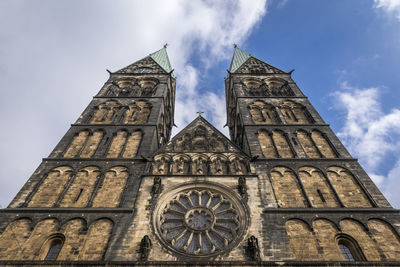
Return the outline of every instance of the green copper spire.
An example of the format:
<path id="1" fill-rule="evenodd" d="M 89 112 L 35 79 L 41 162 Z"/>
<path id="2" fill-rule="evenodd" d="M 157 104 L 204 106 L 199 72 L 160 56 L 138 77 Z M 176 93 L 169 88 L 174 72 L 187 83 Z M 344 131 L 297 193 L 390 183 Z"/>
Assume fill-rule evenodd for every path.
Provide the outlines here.
<path id="1" fill-rule="evenodd" d="M 251 55 L 244 51 L 238 48 L 236 44 L 234 45 L 235 49 L 231 64 L 229 70 L 232 73 L 236 71 L 247 59 L 251 57 Z"/>
<path id="2" fill-rule="evenodd" d="M 169 73 L 170 72 L 173 70 L 170 63 L 167 53 L 166 48 L 167 48 L 167 44 L 165 44 L 163 48 L 155 52 L 150 54 L 150 57 L 157 63 L 167 72 Z"/>

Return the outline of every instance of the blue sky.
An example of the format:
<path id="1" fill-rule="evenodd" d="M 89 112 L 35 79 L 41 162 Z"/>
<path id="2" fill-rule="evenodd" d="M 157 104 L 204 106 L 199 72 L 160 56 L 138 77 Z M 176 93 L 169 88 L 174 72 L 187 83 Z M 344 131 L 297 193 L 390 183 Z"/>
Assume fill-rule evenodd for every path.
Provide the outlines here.
<path id="1" fill-rule="evenodd" d="M 292 77 L 326 121 L 339 136 L 349 150 L 360 162 L 395 207 L 400 207 L 400 197 L 396 190 L 400 185 L 400 144 L 399 140 L 400 126 L 400 75 L 396 74 L 400 67 L 400 0 L 338 0 L 332 1 L 310 0 L 252 0 L 190 1 L 179 0 L 161 1 L 50 1 L 6 0 L 0 2 L 0 88 L 2 95 L 0 107 L 2 129 L 0 137 L 3 141 L 0 148 L 0 205 L 6 206 L 39 164 L 50 152 L 108 78 L 105 69 L 117 70 L 161 48 L 165 42 L 169 42 L 168 53 L 177 77 L 176 122 L 179 127 L 174 134 L 195 118 L 197 110 L 205 110 L 205 117 L 226 134 L 225 121 L 224 79 L 233 51 L 233 43 L 257 57 L 286 71 L 295 69 Z"/>

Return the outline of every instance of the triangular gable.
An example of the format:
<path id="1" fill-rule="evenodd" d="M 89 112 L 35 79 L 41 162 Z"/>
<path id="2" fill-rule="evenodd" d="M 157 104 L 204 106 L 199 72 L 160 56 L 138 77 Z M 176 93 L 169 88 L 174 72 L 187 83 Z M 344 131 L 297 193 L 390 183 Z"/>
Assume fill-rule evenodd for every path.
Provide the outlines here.
<path id="1" fill-rule="evenodd" d="M 136 62 L 128 66 L 116 71 L 116 73 L 138 73 L 136 74 L 145 73 L 170 73 L 173 71 L 166 51 L 166 47 L 163 48 Z"/>
<path id="2" fill-rule="evenodd" d="M 216 152 L 221 153 L 239 153 L 248 157 L 243 151 L 234 144 L 224 135 L 206 120 L 201 116 L 199 116 L 175 136 L 166 144 L 159 149 L 155 154 L 163 152 L 192 153 L 211 153 Z"/>
<path id="3" fill-rule="evenodd" d="M 261 60 L 242 50 L 235 45 L 235 49 L 229 70 L 230 73 L 287 73 Z"/>
<path id="4" fill-rule="evenodd" d="M 254 74 L 254 73 L 258 74 L 267 73 L 287 73 L 283 71 L 259 59 L 252 56 L 251 57 L 247 59 L 245 63 L 244 63 L 239 67 L 235 73 L 249 73 Z"/>
<path id="5" fill-rule="evenodd" d="M 134 73 L 138 74 L 145 73 L 165 73 L 165 69 L 164 71 L 150 56 L 147 57 L 142 59 L 134 63 L 115 72 L 116 73 L 127 73 L 129 74 Z"/>

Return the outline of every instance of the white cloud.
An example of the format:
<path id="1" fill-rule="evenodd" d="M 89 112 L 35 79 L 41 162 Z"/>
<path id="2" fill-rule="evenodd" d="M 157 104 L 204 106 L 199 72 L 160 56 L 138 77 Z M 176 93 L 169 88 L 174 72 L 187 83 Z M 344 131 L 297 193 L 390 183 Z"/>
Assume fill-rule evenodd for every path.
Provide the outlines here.
<path id="1" fill-rule="evenodd" d="M 157 1 L 59 1 L 45 0 L 38 2 L 26 0 L 2 0 L 0 4 L 0 47 L 0 88 L 2 95 L 0 99 L 0 122 L 3 126 L 0 135 L 2 142 L 0 152 L 0 204 L 5 207 L 38 165 L 42 157 L 46 157 L 67 130 L 70 123 L 75 121 L 108 77 L 104 69 L 117 70 L 159 49 L 165 42 L 169 42 L 168 52 L 177 77 L 177 85 L 175 121 L 181 128 L 195 118 L 197 110 L 201 109 L 205 111 L 209 120 L 219 128 L 226 122 L 219 116 L 225 113 L 224 93 L 207 92 L 202 95 L 196 90 L 202 81 L 203 74 L 211 64 L 227 59 L 232 55 L 232 43 L 243 43 L 266 12 L 266 0 L 257 0 L 187 1 L 183 0 Z M 189 62 L 192 57 L 201 58 L 201 66 L 197 68 Z M 215 116 L 217 110 L 222 113 Z M 216 92 L 223 92 L 222 87 Z"/>
<path id="2" fill-rule="evenodd" d="M 200 81 L 200 72 L 205 71 L 213 64 L 221 60 L 230 58 L 232 55 L 232 47 L 233 43 L 241 43 L 247 38 L 253 28 L 265 13 L 266 0 L 252 1 L 239 0 L 237 1 L 228 1 L 179 1 L 180 12 L 183 16 L 181 20 L 176 20 L 176 25 L 173 27 L 180 32 L 180 37 L 179 41 L 171 46 L 171 58 L 174 53 L 181 58 L 180 62 L 174 64 L 178 78 L 177 85 L 176 114 L 175 118 L 176 124 L 180 127 L 187 124 L 197 116 L 196 112 L 200 110 L 204 110 L 212 122 L 216 123 L 217 128 L 221 130 L 225 122 L 221 123 L 219 117 L 221 115 L 210 111 L 216 111 L 214 105 L 215 101 L 209 102 L 206 100 L 214 99 L 213 96 L 217 99 L 224 99 L 224 93 L 217 96 L 213 93 L 208 92 L 201 96 L 195 89 Z M 195 69 L 187 62 L 194 49 L 198 50 L 201 61 L 203 64 L 202 69 Z M 181 128 L 173 130 L 174 134 Z M 220 110 L 224 115 L 226 110 Z"/>
<path id="3" fill-rule="evenodd" d="M 397 19 L 400 20 L 400 0 L 374 0 L 375 5 L 373 6 L 376 8 L 381 8 L 385 10 L 388 14 L 396 16 Z"/>
<path id="4" fill-rule="evenodd" d="M 381 88 L 377 87 L 360 89 L 351 86 L 345 82 L 341 84 L 341 90 L 334 93 L 338 109 L 345 111 L 346 117 L 345 124 L 338 134 L 355 157 L 359 158 L 361 163 L 374 181 L 387 195 L 393 205 L 400 206 L 400 198 L 393 198 L 394 194 L 396 187 L 388 186 L 389 184 L 400 183 L 399 174 L 400 176 L 400 142 L 397 141 L 400 134 L 400 109 L 394 109 L 387 113 L 384 113 L 379 99 L 379 93 Z M 390 157 L 395 157 L 397 161 L 387 175 L 377 174 L 380 165 Z"/>
<path id="5" fill-rule="evenodd" d="M 398 160 L 394 166 L 389 172 L 387 176 L 383 187 L 383 191 L 386 197 L 390 200 L 391 204 L 398 208 L 400 207 L 400 195 L 398 191 L 400 187 L 400 178 L 399 180 L 400 174 L 400 160 Z"/>

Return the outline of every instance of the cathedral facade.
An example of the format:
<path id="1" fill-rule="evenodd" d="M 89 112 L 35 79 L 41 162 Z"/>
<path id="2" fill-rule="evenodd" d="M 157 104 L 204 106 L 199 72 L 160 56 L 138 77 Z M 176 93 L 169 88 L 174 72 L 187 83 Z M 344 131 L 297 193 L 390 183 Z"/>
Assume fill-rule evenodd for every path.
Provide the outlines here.
<path id="1" fill-rule="evenodd" d="M 111 266 L 136 265 L 161 266 L 171 265 L 238 266 L 400 266 L 400 213 L 392 207 L 358 163 L 349 153 L 291 78 L 291 72 L 285 72 L 259 59 L 236 47 L 225 81 L 227 116 L 230 140 L 200 115 L 171 139 L 171 130 L 174 124 L 175 80 L 165 47 L 160 50 L 116 72 L 111 72 L 108 80 L 50 154 L 40 165 L 8 206 L 0 212 L 0 265 L 107 265 Z"/>

